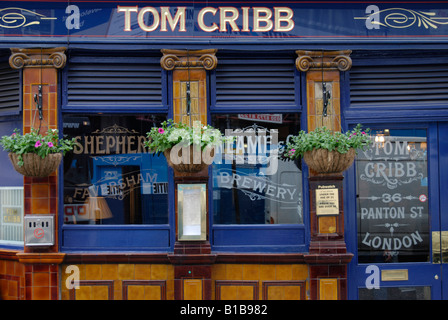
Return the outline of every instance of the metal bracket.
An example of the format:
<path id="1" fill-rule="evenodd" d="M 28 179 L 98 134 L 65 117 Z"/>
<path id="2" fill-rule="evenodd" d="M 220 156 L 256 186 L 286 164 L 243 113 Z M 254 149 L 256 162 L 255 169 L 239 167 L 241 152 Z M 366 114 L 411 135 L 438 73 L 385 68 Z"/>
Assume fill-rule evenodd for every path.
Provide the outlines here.
<path id="1" fill-rule="evenodd" d="M 329 101 L 331 98 L 331 92 L 329 91 L 327 91 L 326 84 L 327 83 L 323 82 L 322 85 L 323 104 L 323 116 L 326 117 L 327 115 L 327 110 L 329 102 Z"/>
<path id="2" fill-rule="evenodd" d="M 39 85 L 38 88 L 38 94 L 35 94 L 34 96 L 34 100 L 39 113 L 39 119 L 41 120 L 43 119 L 42 102 L 42 85 Z"/>

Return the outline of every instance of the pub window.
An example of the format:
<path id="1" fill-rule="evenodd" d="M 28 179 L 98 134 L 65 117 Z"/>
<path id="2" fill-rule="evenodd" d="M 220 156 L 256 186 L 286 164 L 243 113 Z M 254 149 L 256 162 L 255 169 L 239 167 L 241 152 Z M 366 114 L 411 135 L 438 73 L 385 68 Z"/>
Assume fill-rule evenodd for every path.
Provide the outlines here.
<path id="1" fill-rule="evenodd" d="M 0 242 L 1 245 L 23 245 L 23 187 L 0 187 Z"/>
<path id="2" fill-rule="evenodd" d="M 370 149 L 359 152 L 356 158 L 357 182 L 357 212 L 358 234 L 358 262 L 363 263 L 369 263 L 380 262 L 384 263 L 401 262 L 425 262 L 429 261 L 430 236 L 429 223 L 427 133 L 426 129 L 381 129 L 373 130 L 374 141 Z"/>
<path id="3" fill-rule="evenodd" d="M 274 54 L 259 52 L 255 55 L 232 52 L 218 51 L 218 67 L 211 73 L 210 84 L 212 94 L 210 100 L 211 124 L 225 134 L 227 129 L 236 134 L 232 144 L 223 146 L 217 154 L 211 170 L 212 179 L 211 210 L 211 243 L 214 251 L 265 252 L 295 252 L 306 251 L 306 243 L 307 233 L 305 225 L 308 221 L 305 214 L 307 202 L 303 202 L 301 162 L 288 160 L 281 155 L 288 139 L 300 131 L 302 102 L 300 92 L 302 76 L 295 67 L 295 56 L 293 52 L 279 51 Z"/>
<path id="4" fill-rule="evenodd" d="M 282 156 L 284 147 L 289 138 L 300 130 L 300 116 L 296 113 L 274 114 L 265 114 L 253 113 L 251 114 L 216 114 L 212 116 L 213 126 L 228 134 L 234 134 L 235 138 L 232 143 L 228 143 L 222 147 L 213 164 L 213 223 L 226 225 L 269 224 L 303 224 L 302 199 L 302 174 L 300 162 L 287 159 Z"/>
<path id="5" fill-rule="evenodd" d="M 76 139 L 76 145 L 73 151 L 64 157 L 64 224 L 80 225 L 84 224 L 119 225 L 168 224 L 168 172 L 166 160 L 163 155 L 159 156 L 150 153 L 145 146 L 146 134 L 153 126 L 159 126 L 162 121 L 167 120 L 165 115 L 114 116 L 110 115 L 74 115 L 66 114 L 64 118 L 64 135 Z"/>

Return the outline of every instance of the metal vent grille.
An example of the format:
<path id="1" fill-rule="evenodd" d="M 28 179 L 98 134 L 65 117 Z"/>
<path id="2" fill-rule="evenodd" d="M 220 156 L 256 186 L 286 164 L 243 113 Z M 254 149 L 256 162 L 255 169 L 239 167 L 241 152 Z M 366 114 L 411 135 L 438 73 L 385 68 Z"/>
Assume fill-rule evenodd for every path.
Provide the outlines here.
<path id="1" fill-rule="evenodd" d="M 20 109 L 20 75 L 19 70 L 13 69 L 9 66 L 8 62 L 2 62 L 0 65 L 0 114 L 3 113 L 18 112 Z"/>
<path id="2" fill-rule="evenodd" d="M 255 58 L 251 56 L 228 56 L 218 57 L 218 65 L 216 71 L 216 107 L 260 106 L 294 106 L 296 97 L 295 92 L 295 66 L 293 57 L 279 55 L 272 57 Z"/>
<path id="3" fill-rule="evenodd" d="M 150 106 L 162 104 L 162 70 L 160 66 L 160 57 L 153 57 L 131 56 L 127 57 L 115 56 L 109 56 L 79 55 L 71 57 L 68 65 L 67 78 L 67 98 L 66 102 L 68 106 L 131 106 Z"/>
<path id="4" fill-rule="evenodd" d="M 438 65 L 423 65 L 385 66 L 353 67 L 350 71 L 350 93 L 351 107 L 375 106 L 406 105 L 416 105 L 429 106 L 448 102 L 448 64 Z"/>

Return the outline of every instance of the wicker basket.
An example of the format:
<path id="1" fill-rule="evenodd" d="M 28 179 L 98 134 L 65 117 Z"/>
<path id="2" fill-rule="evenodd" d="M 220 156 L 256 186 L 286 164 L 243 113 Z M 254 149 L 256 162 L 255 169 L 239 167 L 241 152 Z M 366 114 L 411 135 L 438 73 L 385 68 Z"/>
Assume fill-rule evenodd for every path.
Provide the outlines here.
<path id="1" fill-rule="evenodd" d="M 306 152 L 303 157 L 308 166 L 313 170 L 318 173 L 340 173 L 348 169 L 352 164 L 354 160 L 356 154 L 355 149 L 349 149 L 347 153 L 339 153 L 337 150 L 331 151 L 324 149 L 314 149 L 314 150 Z"/>
<path id="2" fill-rule="evenodd" d="M 32 177 L 46 177 L 55 171 L 56 171 L 62 159 L 62 153 L 56 153 L 47 155 L 43 160 L 39 155 L 32 153 L 27 153 L 22 155 L 23 161 L 23 166 L 18 166 L 18 155 L 14 153 L 8 153 L 9 157 L 13 165 L 15 170 L 19 173 L 25 176 Z"/>
<path id="3" fill-rule="evenodd" d="M 168 165 L 174 169 L 175 171 L 185 173 L 196 173 L 201 171 L 210 165 L 204 162 L 203 163 L 202 155 L 202 151 L 201 154 L 201 163 L 194 163 L 193 158 L 193 145 L 190 145 L 190 152 L 188 161 L 185 161 L 188 163 L 184 163 L 182 158 L 181 162 L 177 164 L 173 163 L 171 160 L 170 154 L 172 149 L 171 148 L 164 151 L 164 154 L 166 158 Z M 180 148 L 178 154 L 179 157 L 182 157 L 182 148 Z M 215 157 L 214 149 L 212 149 L 211 153 L 211 157 Z"/>

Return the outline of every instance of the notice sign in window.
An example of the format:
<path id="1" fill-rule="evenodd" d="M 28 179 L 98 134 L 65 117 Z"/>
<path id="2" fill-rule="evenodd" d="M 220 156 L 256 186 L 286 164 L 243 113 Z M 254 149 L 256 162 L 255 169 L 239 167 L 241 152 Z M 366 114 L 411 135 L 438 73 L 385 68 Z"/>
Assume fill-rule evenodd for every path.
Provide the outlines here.
<path id="1" fill-rule="evenodd" d="M 338 189 L 333 186 L 318 186 L 318 189 L 316 189 L 316 215 L 335 215 L 339 214 L 339 198 Z"/>

